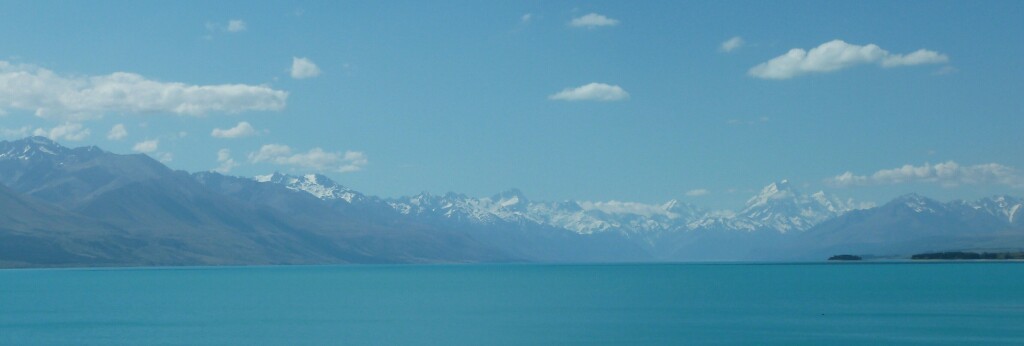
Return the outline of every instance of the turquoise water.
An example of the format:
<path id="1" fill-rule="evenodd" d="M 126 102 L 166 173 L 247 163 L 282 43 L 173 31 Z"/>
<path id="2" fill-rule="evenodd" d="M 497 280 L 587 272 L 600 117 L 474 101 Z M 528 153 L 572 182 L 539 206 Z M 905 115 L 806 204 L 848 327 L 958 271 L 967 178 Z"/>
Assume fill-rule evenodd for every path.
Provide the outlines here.
<path id="1" fill-rule="evenodd" d="M 318 344 L 629 344 L 732 343 L 759 344 L 1024 343 L 1024 263 L 1007 263 L 863 264 L 730 264 L 318 266 L 200 268 L 0 270 L 0 344 L 278 344 L 285 345 Z"/>

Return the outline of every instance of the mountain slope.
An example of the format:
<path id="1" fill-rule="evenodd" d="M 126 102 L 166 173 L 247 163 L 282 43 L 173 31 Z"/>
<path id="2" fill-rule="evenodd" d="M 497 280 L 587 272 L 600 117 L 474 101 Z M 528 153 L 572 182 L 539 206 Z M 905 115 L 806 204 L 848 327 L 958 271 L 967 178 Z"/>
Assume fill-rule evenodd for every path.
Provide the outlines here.
<path id="1" fill-rule="evenodd" d="M 278 173 L 252 178 L 234 177 L 208 172 L 190 174 L 172 170 L 145 155 L 117 155 L 95 147 L 67 148 L 40 136 L 0 144 L 0 266 L 73 265 L 173 265 L 224 264 L 488 262 L 530 261 L 553 262 L 584 262 L 821 259 L 837 253 L 873 255 L 904 255 L 921 251 L 1024 246 L 1024 201 L 1008 196 L 944 203 L 909 194 L 877 208 L 861 209 L 852 202 L 822 193 L 802 194 L 784 180 L 767 185 L 738 211 L 709 211 L 673 200 L 659 204 L 608 201 L 532 201 L 515 188 L 482 199 L 454 193 L 384 199 L 363 194 L 316 174 L 296 176 Z"/>
<path id="2" fill-rule="evenodd" d="M 946 204 L 915 194 L 910 194 L 898 198 L 878 208 L 854 211 L 840 217 L 826 221 L 802 234 L 785 247 L 793 258 L 820 258 L 838 253 L 847 253 L 877 255 L 907 255 L 920 252 L 986 248 L 1024 248 L 1024 225 L 1013 223 L 1014 210 L 1019 203 L 1004 203 L 1002 208 L 984 208 L 993 205 L 994 199 L 984 199 L 974 202 L 954 201 Z M 1007 202 L 1007 196 L 1001 200 Z"/>

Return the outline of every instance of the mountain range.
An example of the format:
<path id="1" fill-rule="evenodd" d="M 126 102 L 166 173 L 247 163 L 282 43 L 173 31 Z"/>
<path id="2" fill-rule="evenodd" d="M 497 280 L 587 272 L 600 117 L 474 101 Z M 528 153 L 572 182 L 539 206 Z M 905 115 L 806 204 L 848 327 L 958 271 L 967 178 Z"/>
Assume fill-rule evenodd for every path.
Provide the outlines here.
<path id="1" fill-rule="evenodd" d="M 1007 196 L 944 203 L 911 193 L 874 208 L 823 193 L 802 194 L 785 180 L 767 185 L 737 212 L 710 211 L 674 200 L 657 205 L 626 202 L 532 201 L 515 188 L 483 199 L 452 193 L 437 195 L 427 193 L 397 198 L 380 198 L 355 191 L 318 174 L 294 175 L 276 173 L 248 178 L 213 173 L 175 171 L 143 154 L 119 155 L 94 147 L 68 148 L 41 136 L 0 143 L 0 267 L 58 266 L 207 265 L 370 263 L 553 262 L 716 261 L 755 260 L 818 260 L 837 253 L 901 257 L 920 251 L 1024 247 L 1024 199 Z"/>

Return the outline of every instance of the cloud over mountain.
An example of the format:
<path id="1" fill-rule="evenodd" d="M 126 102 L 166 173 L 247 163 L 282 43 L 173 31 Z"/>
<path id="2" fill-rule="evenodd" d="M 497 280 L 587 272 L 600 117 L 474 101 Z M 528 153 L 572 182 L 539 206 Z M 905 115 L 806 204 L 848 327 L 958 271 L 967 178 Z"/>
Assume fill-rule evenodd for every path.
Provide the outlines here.
<path id="1" fill-rule="evenodd" d="M 152 140 L 146 140 L 135 144 L 132 149 L 133 151 L 143 153 L 151 153 L 155 152 L 158 148 L 159 144 L 159 139 L 154 139 Z"/>
<path id="2" fill-rule="evenodd" d="M 46 137 L 52 140 L 59 140 L 78 141 L 83 140 L 90 135 L 90 130 L 86 128 L 80 123 L 65 122 L 50 129 L 37 128 L 33 133 L 33 135 Z"/>
<path id="3" fill-rule="evenodd" d="M 180 115 L 200 116 L 212 113 L 237 113 L 247 111 L 278 111 L 285 107 L 288 93 L 265 86 L 241 84 L 193 85 L 176 82 L 164 82 L 146 78 L 135 73 L 121 72 L 95 76 L 63 76 L 46 69 L 24 64 L 14 64 L 0 60 L 0 109 L 18 109 L 32 111 L 39 117 L 55 119 L 88 119 L 101 117 L 107 113 L 168 113 Z"/>
<path id="4" fill-rule="evenodd" d="M 229 149 L 223 148 L 225 149 L 220 149 L 217 153 L 217 160 L 220 165 L 214 169 L 214 171 L 222 174 L 226 174 L 239 165 L 231 156 L 231 153 Z"/>
<path id="5" fill-rule="evenodd" d="M 296 153 L 289 146 L 280 144 L 268 144 L 262 146 L 257 152 L 249 153 L 249 160 L 253 163 L 268 163 L 299 168 L 310 169 L 323 172 L 330 171 L 345 173 L 359 171 L 368 164 L 368 158 L 361 152 L 356 151 L 334 152 L 328 152 L 318 147 L 304 153 L 300 152 Z"/>
<path id="6" fill-rule="evenodd" d="M 848 171 L 826 180 L 830 184 L 837 186 L 849 186 L 912 183 L 918 182 L 935 183 L 945 186 L 954 186 L 964 184 L 982 184 L 987 183 L 1005 185 L 1018 188 L 1024 187 L 1024 175 L 1014 168 L 995 163 L 982 164 L 967 166 L 963 166 L 953 161 L 948 161 L 932 165 L 928 163 L 918 166 L 908 164 L 896 168 L 879 170 L 870 175 L 858 175 Z"/>
<path id="7" fill-rule="evenodd" d="M 119 123 L 113 126 L 107 135 L 107 139 L 114 140 L 120 140 L 124 138 L 128 135 L 125 125 Z"/>

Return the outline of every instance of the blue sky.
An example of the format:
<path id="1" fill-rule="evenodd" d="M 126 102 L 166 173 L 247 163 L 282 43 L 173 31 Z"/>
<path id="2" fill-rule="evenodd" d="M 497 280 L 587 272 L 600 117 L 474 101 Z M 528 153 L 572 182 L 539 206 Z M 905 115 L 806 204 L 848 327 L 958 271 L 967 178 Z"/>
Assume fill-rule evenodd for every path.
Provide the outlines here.
<path id="1" fill-rule="evenodd" d="M 1024 66 L 1024 5 L 1016 1 L 975 3 L 935 1 L 790 2 L 511 2 L 31 2 L 7 3 L 0 20 L 0 110 L 0 134 L 9 139 L 35 133 L 50 136 L 69 146 L 94 145 L 119 153 L 145 152 L 174 168 L 192 171 L 219 169 L 231 175 L 320 172 L 365 193 L 388 196 L 454 191 L 480 197 L 515 186 L 535 200 L 619 200 L 658 203 L 672 198 L 715 208 L 736 208 L 764 184 L 787 178 L 806 192 L 822 189 L 859 200 L 879 202 L 910 191 L 945 199 L 1024 193 Z"/>

